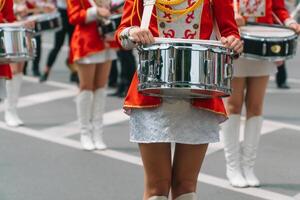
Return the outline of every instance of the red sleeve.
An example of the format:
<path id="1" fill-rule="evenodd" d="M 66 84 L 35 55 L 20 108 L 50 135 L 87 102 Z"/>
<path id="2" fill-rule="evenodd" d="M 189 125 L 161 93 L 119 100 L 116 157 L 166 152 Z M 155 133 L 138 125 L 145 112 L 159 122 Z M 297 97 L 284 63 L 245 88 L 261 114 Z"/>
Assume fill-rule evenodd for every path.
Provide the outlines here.
<path id="1" fill-rule="evenodd" d="M 238 38 L 240 38 L 240 37 L 237 25 L 235 20 L 234 15 L 232 0 L 213 0 L 213 13 L 220 31 L 221 35 L 222 36 L 226 37 L 232 35 Z"/>
<path id="2" fill-rule="evenodd" d="M 16 20 L 13 10 L 13 0 L 6 0 L 5 3 L 4 7 L 2 8 L 0 18 L 1 22 L 4 22 L 4 18 L 7 22 L 14 22 Z"/>
<path id="3" fill-rule="evenodd" d="M 290 18 L 290 16 L 288 10 L 286 9 L 284 0 L 272 0 L 272 9 L 273 11 L 281 21 L 282 22 L 284 23 L 286 19 Z"/>
<path id="4" fill-rule="evenodd" d="M 85 24 L 86 17 L 87 13 L 87 10 L 83 7 L 82 2 L 81 0 L 67 0 L 67 9 L 69 18 L 69 22 L 73 25 L 80 24 Z"/>
<path id="5" fill-rule="evenodd" d="M 140 26 L 140 21 L 138 15 L 137 9 L 135 8 L 134 7 L 134 0 L 126 0 L 123 8 L 123 12 L 121 22 L 115 34 L 116 41 L 117 41 L 120 46 L 121 46 L 119 38 L 119 34 L 126 28 L 132 26 Z M 142 2 L 139 0 L 139 13 L 141 17 L 142 15 L 142 9 L 143 11 Z M 135 10 L 132 12 L 133 8 Z"/>

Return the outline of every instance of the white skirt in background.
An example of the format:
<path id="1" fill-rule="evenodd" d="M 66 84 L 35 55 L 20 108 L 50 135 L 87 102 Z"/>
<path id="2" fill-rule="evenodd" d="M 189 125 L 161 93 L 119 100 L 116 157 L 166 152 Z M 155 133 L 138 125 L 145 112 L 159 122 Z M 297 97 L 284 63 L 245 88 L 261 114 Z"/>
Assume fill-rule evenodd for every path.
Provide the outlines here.
<path id="1" fill-rule="evenodd" d="M 78 64 L 92 64 L 103 63 L 110 60 L 114 60 L 117 59 L 117 55 L 115 50 L 111 49 L 108 49 L 104 50 L 99 53 L 93 54 L 80 59 L 80 60 L 77 61 Z"/>
<path id="2" fill-rule="evenodd" d="M 161 107 L 150 109 L 132 109 L 130 116 L 130 141 L 138 143 L 170 143 L 172 142 L 186 144 L 202 144 L 219 142 L 219 131 L 220 129 L 219 124 L 224 121 L 224 117 L 209 111 L 198 109 L 192 106 L 189 100 L 181 100 L 164 98 Z"/>
<path id="3" fill-rule="evenodd" d="M 275 74 L 277 71 L 277 67 L 275 63 L 267 61 L 261 60 L 255 60 L 247 59 L 242 57 L 234 61 L 234 77 L 251 77 L 266 76 Z"/>

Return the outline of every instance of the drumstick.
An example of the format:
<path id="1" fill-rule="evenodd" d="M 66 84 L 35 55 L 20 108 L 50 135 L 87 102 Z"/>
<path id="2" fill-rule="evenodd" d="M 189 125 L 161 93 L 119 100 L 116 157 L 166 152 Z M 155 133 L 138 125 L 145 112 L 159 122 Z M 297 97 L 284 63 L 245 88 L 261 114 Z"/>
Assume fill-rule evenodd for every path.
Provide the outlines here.
<path id="1" fill-rule="evenodd" d="M 297 15 L 298 11 L 299 13 L 300 7 L 300 3 L 298 3 L 298 4 L 293 12 L 291 13 L 291 17 L 294 19 Z"/>

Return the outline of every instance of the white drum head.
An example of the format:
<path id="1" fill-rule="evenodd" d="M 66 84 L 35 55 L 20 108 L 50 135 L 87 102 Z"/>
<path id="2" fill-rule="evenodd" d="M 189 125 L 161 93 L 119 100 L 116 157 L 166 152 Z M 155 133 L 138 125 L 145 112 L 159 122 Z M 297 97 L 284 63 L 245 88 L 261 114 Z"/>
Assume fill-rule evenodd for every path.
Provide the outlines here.
<path id="1" fill-rule="evenodd" d="M 284 28 L 275 27 L 261 26 L 255 25 L 251 25 L 249 26 L 242 26 L 240 29 L 242 35 L 249 36 L 257 37 L 270 38 L 281 38 L 290 37 L 296 34 L 295 33 L 295 32 L 291 30 Z"/>

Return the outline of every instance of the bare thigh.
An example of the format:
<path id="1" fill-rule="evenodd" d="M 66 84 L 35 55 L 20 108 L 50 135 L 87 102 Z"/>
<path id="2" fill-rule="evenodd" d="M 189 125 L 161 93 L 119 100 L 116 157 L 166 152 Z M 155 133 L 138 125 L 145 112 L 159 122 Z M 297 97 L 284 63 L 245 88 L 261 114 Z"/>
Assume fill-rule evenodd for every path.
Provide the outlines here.
<path id="1" fill-rule="evenodd" d="M 251 77 L 247 78 L 246 101 L 245 99 L 246 104 L 247 116 L 248 119 L 254 116 L 258 116 L 262 115 L 264 99 L 266 91 L 266 89 L 268 84 L 269 76 L 263 76 L 259 77 Z"/>
<path id="2" fill-rule="evenodd" d="M 208 144 L 193 145 L 181 144 L 176 144 L 173 164 L 172 177 L 172 195 L 173 199 L 174 199 L 182 194 L 187 193 L 194 192 L 196 191 L 198 175 L 200 171 L 202 164 L 208 145 Z"/>
<path id="3" fill-rule="evenodd" d="M 18 63 L 10 63 L 10 64 L 12 71 L 13 74 L 23 73 L 23 69 L 25 64 L 24 62 L 20 62 Z"/>
<path id="4" fill-rule="evenodd" d="M 154 144 L 139 144 L 140 151 L 144 167 L 145 180 L 145 184 L 144 200 L 146 200 L 152 196 L 168 196 L 170 190 L 171 180 L 171 169 L 172 171 L 171 162 L 171 145 L 168 143 L 156 143 Z"/>
<path id="5" fill-rule="evenodd" d="M 96 65 L 94 64 L 78 64 L 78 66 L 77 68 L 80 81 L 80 90 L 94 90 L 94 83 L 96 70 Z"/>
<path id="6" fill-rule="evenodd" d="M 99 64 L 97 64 L 96 69 L 96 74 L 94 82 L 95 89 L 100 88 L 101 88 L 105 87 L 108 81 L 110 71 L 111 67 L 111 61 L 107 61 L 107 62 Z"/>
<path id="7" fill-rule="evenodd" d="M 244 99 L 244 91 L 246 84 L 246 78 L 242 77 L 234 77 L 232 81 L 232 94 L 231 96 L 227 98 L 226 107 L 229 114 L 239 114 L 241 113 Z"/>

